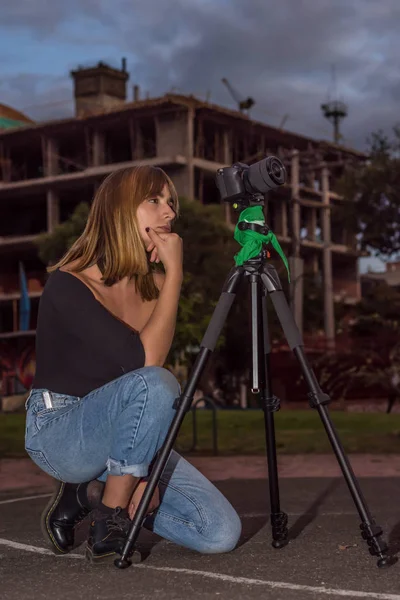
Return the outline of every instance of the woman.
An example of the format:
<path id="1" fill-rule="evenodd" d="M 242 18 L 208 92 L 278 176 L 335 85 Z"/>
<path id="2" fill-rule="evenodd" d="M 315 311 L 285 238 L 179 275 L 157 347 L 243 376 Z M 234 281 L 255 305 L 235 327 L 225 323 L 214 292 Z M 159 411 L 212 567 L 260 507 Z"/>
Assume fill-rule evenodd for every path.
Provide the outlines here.
<path id="1" fill-rule="evenodd" d="M 178 213 L 178 198 L 172 182 L 162 169 L 154 167 L 134 167 L 116 171 L 105 179 L 96 193 L 84 232 L 57 264 L 49 268 L 50 275 L 40 301 L 36 341 L 36 374 L 27 404 L 26 450 L 34 462 L 59 482 L 58 488 L 42 516 L 42 532 L 55 553 L 66 553 L 74 548 L 74 528 L 92 511 L 86 554 L 88 559 L 97 562 L 121 552 L 130 523 L 144 490 L 152 462 L 163 443 L 175 413 L 172 403 L 181 393 L 174 375 L 163 367 L 173 339 L 182 278 L 182 239 L 170 230 Z M 228 552 L 236 546 L 241 530 L 240 518 L 230 504 L 212 484 L 176 452 L 172 452 L 150 505 L 144 525 L 162 537 L 202 553 Z M 156 265 L 163 263 L 165 274 L 157 272 Z"/>

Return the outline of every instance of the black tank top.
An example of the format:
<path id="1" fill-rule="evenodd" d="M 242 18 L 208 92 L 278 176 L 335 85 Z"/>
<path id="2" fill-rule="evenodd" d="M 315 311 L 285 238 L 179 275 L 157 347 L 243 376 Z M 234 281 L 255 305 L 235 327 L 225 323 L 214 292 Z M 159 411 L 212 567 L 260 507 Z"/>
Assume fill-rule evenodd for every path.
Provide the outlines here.
<path id="1" fill-rule="evenodd" d="M 145 353 L 139 334 L 117 318 L 102 305 L 87 286 L 75 276 L 64 271 L 57 270 L 49 276 L 40 299 L 36 337 L 36 369 L 32 388 L 44 388 L 54 392 L 81 397 L 130 371 L 143 367 L 145 363 Z"/>

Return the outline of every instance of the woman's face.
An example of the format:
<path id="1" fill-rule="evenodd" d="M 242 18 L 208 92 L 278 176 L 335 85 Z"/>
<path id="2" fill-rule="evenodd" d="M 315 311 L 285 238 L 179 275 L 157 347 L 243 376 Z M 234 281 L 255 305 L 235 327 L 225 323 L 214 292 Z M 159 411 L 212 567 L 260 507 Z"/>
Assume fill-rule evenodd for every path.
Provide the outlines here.
<path id="1" fill-rule="evenodd" d="M 148 227 L 155 230 L 158 234 L 162 232 L 167 233 L 171 233 L 172 222 L 175 217 L 175 213 L 173 209 L 173 201 L 170 195 L 168 186 L 166 183 L 158 196 L 153 196 L 146 199 L 137 207 L 137 218 L 140 235 L 146 246 L 151 242 L 145 230 Z"/>

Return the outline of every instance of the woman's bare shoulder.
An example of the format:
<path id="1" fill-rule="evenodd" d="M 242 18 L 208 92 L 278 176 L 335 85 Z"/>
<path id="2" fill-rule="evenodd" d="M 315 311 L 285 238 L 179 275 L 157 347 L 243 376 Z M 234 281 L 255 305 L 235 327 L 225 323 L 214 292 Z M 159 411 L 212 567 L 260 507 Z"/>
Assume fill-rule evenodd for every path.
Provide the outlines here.
<path id="1" fill-rule="evenodd" d="M 67 271 L 67 272 L 75 270 L 79 267 L 79 260 L 75 260 L 65 264 L 58 269 L 61 271 Z"/>
<path id="2" fill-rule="evenodd" d="M 101 279 L 101 274 L 98 269 L 96 265 L 86 268 L 82 270 L 79 270 L 79 261 L 77 260 L 66 264 L 58 270 L 69 273 L 80 279 L 86 283 L 90 282 L 93 284 L 99 282 Z"/>

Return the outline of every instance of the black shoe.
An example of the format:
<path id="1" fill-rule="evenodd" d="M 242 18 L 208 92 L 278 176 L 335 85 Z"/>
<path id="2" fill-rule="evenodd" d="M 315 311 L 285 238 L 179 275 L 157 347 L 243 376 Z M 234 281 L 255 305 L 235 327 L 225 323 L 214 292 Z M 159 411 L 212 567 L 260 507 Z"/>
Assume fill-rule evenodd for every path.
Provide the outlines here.
<path id="1" fill-rule="evenodd" d="M 58 488 L 52 497 L 42 514 L 41 519 L 41 529 L 47 543 L 55 554 L 65 554 L 69 552 L 73 549 L 75 540 L 75 527 L 79 523 L 89 514 L 93 507 L 89 505 L 87 497 L 87 489 L 88 483 L 75 484 L 60 482 Z M 96 482 L 103 488 L 105 486 L 100 482 Z"/>
<path id="2" fill-rule="evenodd" d="M 111 513 L 102 512 L 99 508 L 93 511 L 89 534 L 86 549 L 86 556 L 87 560 L 94 562 L 115 557 L 116 553 L 121 554 L 124 546 L 131 522 L 130 521 L 127 510 L 118 507 Z"/>

